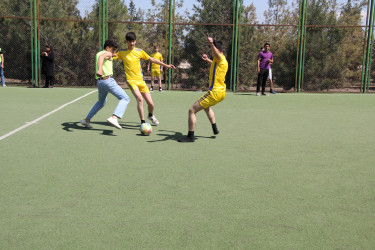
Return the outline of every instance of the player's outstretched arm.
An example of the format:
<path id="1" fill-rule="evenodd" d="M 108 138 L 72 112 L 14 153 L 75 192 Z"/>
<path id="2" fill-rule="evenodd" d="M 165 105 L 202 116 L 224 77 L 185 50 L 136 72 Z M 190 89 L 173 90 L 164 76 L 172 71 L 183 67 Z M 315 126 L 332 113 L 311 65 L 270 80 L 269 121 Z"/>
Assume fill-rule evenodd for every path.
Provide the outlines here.
<path id="1" fill-rule="evenodd" d="M 152 57 L 150 57 L 149 60 L 150 62 L 158 64 L 167 68 L 177 69 L 176 68 L 174 65 L 170 64 L 171 65 L 166 64 L 163 62 L 156 59 Z"/>

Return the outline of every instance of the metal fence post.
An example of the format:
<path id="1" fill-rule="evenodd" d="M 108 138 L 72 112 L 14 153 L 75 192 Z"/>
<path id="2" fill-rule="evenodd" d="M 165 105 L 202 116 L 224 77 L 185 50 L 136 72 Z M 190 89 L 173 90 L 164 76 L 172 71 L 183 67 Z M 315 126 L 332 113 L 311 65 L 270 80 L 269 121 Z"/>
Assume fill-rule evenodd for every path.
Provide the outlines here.
<path id="1" fill-rule="evenodd" d="M 232 49 L 231 64 L 230 87 L 231 91 L 235 91 L 237 86 L 238 74 L 238 52 L 239 38 L 238 40 L 239 32 L 239 0 L 234 0 L 233 17 L 233 28 Z"/>
<path id="2" fill-rule="evenodd" d="M 295 87 L 297 92 L 301 92 L 301 87 L 304 71 L 305 45 L 306 29 L 305 25 L 306 11 L 306 0 L 301 0 L 299 8 L 300 8 L 299 18 L 298 33 L 298 46 L 297 50 L 296 69 L 296 80 Z"/>
<path id="3" fill-rule="evenodd" d="M 108 4 L 107 0 L 99 0 L 99 51 L 103 50 L 103 46 L 106 39 L 108 39 Z"/>
<path id="4" fill-rule="evenodd" d="M 172 62 L 172 39 L 173 21 L 173 17 L 172 19 L 173 12 L 173 8 L 174 8 L 172 0 L 169 0 L 169 20 L 168 24 L 169 28 L 168 45 L 168 64 L 171 64 Z M 170 89 L 172 74 L 172 69 L 168 69 L 168 76 L 167 89 Z"/>
<path id="5" fill-rule="evenodd" d="M 40 81 L 39 72 L 40 66 L 39 68 L 40 62 L 40 50 L 39 29 L 38 12 L 39 6 L 39 1 L 37 0 L 30 0 L 30 15 L 31 21 L 30 19 L 31 37 L 31 57 L 32 79 L 32 83 L 33 87 L 38 87 Z"/>
<path id="6" fill-rule="evenodd" d="M 369 88 L 369 83 L 371 75 L 371 65 L 372 53 L 374 34 L 374 15 L 375 7 L 374 0 L 371 0 L 369 21 L 368 27 L 369 25 L 367 36 L 366 52 L 365 65 L 364 75 L 363 78 L 364 78 L 362 92 L 364 93 L 368 92 Z"/>

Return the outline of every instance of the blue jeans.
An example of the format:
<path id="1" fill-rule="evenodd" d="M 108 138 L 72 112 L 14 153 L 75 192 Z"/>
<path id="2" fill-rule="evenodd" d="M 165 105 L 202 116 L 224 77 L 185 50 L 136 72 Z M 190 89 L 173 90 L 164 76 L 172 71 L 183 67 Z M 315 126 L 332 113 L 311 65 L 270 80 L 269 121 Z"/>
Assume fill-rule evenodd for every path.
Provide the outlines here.
<path id="1" fill-rule="evenodd" d="M 109 78 L 105 80 L 97 80 L 98 94 L 98 100 L 89 113 L 86 118 L 90 119 L 101 109 L 105 106 L 107 100 L 107 96 L 109 92 L 110 93 L 120 100 L 113 114 L 119 118 L 122 118 L 124 114 L 128 104 L 129 104 L 130 100 L 128 96 L 125 92 L 116 82 L 111 76 L 110 78 Z"/>
<path id="2" fill-rule="evenodd" d="M 1 81 L 2 85 L 5 85 L 4 73 L 3 68 L 0 67 L 0 71 Z"/>

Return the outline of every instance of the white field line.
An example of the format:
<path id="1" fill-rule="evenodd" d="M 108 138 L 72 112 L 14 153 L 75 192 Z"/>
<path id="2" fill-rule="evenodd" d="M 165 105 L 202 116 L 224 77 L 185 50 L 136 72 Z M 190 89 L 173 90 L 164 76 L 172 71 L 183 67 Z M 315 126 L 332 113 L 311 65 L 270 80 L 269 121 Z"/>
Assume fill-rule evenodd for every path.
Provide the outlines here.
<path id="1" fill-rule="evenodd" d="M 34 120 L 30 122 L 26 122 L 26 124 L 4 135 L 0 137 L 0 141 L 22 130 L 33 124 L 34 124 L 45 118 L 54 113 L 75 102 L 97 91 L 98 90 L 94 90 L 80 97 L 57 108 L 56 109 L 49 112 Z"/>

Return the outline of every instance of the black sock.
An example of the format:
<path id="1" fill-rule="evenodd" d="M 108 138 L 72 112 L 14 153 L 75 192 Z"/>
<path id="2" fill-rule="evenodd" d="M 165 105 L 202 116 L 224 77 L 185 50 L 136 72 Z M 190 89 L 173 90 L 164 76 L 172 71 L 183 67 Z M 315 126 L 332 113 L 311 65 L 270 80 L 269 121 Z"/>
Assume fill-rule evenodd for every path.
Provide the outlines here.
<path id="1" fill-rule="evenodd" d="M 151 113 L 149 113 L 148 116 L 151 117 L 154 115 Z"/>
<path id="2" fill-rule="evenodd" d="M 145 120 L 141 120 L 141 124 L 146 123 Z"/>
<path id="3" fill-rule="evenodd" d="M 219 132 L 217 128 L 216 123 L 212 124 L 213 133 L 215 134 L 219 134 Z"/>
<path id="4" fill-rule="evenodd" d="M 194 136 L 194 131 L 189 131 L 187 137 L 194 139 L 195 139 Z"/>

